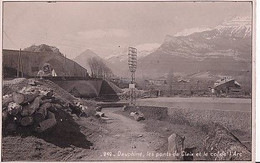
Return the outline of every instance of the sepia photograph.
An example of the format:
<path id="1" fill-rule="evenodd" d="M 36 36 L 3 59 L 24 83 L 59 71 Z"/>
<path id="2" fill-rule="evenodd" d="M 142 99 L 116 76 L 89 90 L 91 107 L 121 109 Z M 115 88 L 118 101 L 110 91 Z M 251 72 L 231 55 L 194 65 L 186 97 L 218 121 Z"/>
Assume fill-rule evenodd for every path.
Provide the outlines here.
<path id="1" fill-rule="evenodd" d="M 1 1 L 2 41 L 1 92 L 2 90 L 1 161 L 45 162 L 130 161 L 154 161 L 158 162 L 181 161 L 254 161 L 255 153 L 255 116 L 254 97 L 255 85 L 254 81 L 255 35 L 255 1 L 82 1 Z"/>

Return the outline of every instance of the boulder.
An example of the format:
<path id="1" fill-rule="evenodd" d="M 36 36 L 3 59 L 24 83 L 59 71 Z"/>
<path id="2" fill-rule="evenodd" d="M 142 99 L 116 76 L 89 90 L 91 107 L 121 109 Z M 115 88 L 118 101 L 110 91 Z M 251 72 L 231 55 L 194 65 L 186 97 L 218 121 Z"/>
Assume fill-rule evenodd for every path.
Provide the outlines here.
<path id="1" fill-rule="evenodd" d="M 135 116 L 136 112 L 132 112 L 131 111 L 130 116 L 134 117 L 132 116 Z"/>
<path id="2" fill-rule="evenodd" d="M 98 117 L 104 117 L 106 115 L 102 112 L 96 112 L 95 116 Z"/>
<path id="3" fill-rule="evenodd" d="M 185 138 L 183 135 L 183 137 L 177 134 L 174 133 L 168 137 L 168 152 L 174 154 L 173 160 L 182 160 L 182 159 L 181 155 L 183 150 L 184 150 L 184 142 Z"/>
<path id="4" fill-rule="evenodd" d="M 144 114 L 142 113 L 143 112 L 137 111 L 134 116 L 133 116 L 136 121 L 145 120 Z"/>

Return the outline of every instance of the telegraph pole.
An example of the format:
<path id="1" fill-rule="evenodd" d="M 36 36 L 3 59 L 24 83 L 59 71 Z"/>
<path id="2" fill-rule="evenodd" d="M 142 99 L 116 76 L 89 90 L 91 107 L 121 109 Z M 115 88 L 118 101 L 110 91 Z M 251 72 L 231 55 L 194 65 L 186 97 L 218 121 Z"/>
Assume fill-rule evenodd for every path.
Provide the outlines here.
<path id="1" fill-rule="evenodd" d="M 20 59 L 21 72 L 21 76 L 23 79 L 23 66 L 21 54 L 21 49 L 20 47 L 19 55 Z"/>
<path id="2" fill-rule="evenodd" d="M 137 66 L 137 49 L 132 47 L 129 47 L 128 50 L 128 61 L 129 69 L 131 73 L 131 84 L 129 84 L 130 94 L 130 105 L 135 105 L 135 89 L 134 91 L 135 87 L 135 74 Z"/>
<path id="3" fill-rule="evenodd" d="M 19 51 L 17 63 L 17 78 L 21 77 L 20 76 L 20 62 L 21 52 L 21 48 Z"/>
<path id="4" fill-rule="evenodd" d="M 17 56 L 17 75 L 16 75 L 18 79 L 19 77 L 19 53 Z"/>

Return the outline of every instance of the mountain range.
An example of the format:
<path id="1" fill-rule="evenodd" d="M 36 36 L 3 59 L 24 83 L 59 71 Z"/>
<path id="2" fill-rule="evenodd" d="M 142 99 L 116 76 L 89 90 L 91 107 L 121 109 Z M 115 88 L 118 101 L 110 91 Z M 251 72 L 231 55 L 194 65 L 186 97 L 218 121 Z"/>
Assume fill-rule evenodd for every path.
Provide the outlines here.
<path id="1" fill-rule="evenodd" d="M 139 71 L 145 74 L 160 74 L 172 70 L 176 72 L 194 73 L 195 72 L 209 71 L 217 73 L 224 73 L 228 74 L 233 72 L 242 71 L 251 71 L 251 66 L 252 52 L 251 31 L 250 18 L 245 18 L 237 17 L 233 19 L 224 22 L 220 25 L 212 29 L 199 32 L 195 32 L 188 35 L 178 36 L 173 36 L 167 35 L 161 46 L 155 51 L 140 60 L 139 61 Z"/>
<path id="2" fill-rule="evenodd" d="M 138 64 L 136 76 L 139 77 L 148 77 L 146 78 L 158 77 L 166 74 L 171 71 L 175 73 L 191 74 L 205 72 L 230 76 L 247 74 L 251 75 L 252 47 L 252 38 L 251 19 L 247 17 L 237 17 L 225 21 L 219 25 L 211 29 L 207 28 L 199 30 L 197 27 L 194 31 L 190 30 L 186 30 L 186 32 L 181 33 L 181 32 L 173 36 L 167 35 L 161 45 L 157 44 L 147 44 L 145 48 L 137 47 L 138 53 Z M 120 76 L 125 76 L 129 70 L 128 71 L 127 59 L 128 61 L 127 48 L 121 55 L 113 56 L 103 60 L 113 71 L 116 74 Z M 84 67 L 85 62 L 83 58 L 78 57 L 74 60 Z"/>

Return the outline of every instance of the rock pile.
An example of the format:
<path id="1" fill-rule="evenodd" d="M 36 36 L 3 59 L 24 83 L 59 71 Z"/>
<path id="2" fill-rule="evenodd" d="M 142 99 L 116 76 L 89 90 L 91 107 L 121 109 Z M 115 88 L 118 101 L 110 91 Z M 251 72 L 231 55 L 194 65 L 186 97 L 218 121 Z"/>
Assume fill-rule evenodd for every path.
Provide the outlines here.
<path id="1" fill-rule="evenodd" d="M 76 115 L 80 116 L 84 114 L 87 107 L 83 106 L 80 102 L 70 103 L 65 102 L 61 99 L 55 96 L 53 90 L 46 88 L 42 87 L 35 82 L 29 82 L 27 86 L 22 88 L 21 90 L 12 92 L 11 94 L 7 94 L 3 96 L 2 104 L 3 108 L 2 116 L 3 118 L 3 133 L 15 133 L 18 127 L 23 128 L 29 128 L 33 130 L 38 133 L 43 132 L 52 127 L 56 125 L 57 121 L 55 117 L 55 112 L 56 114 L 57 109 L 61 109 L 71 114 L 75 113 Z"/>

